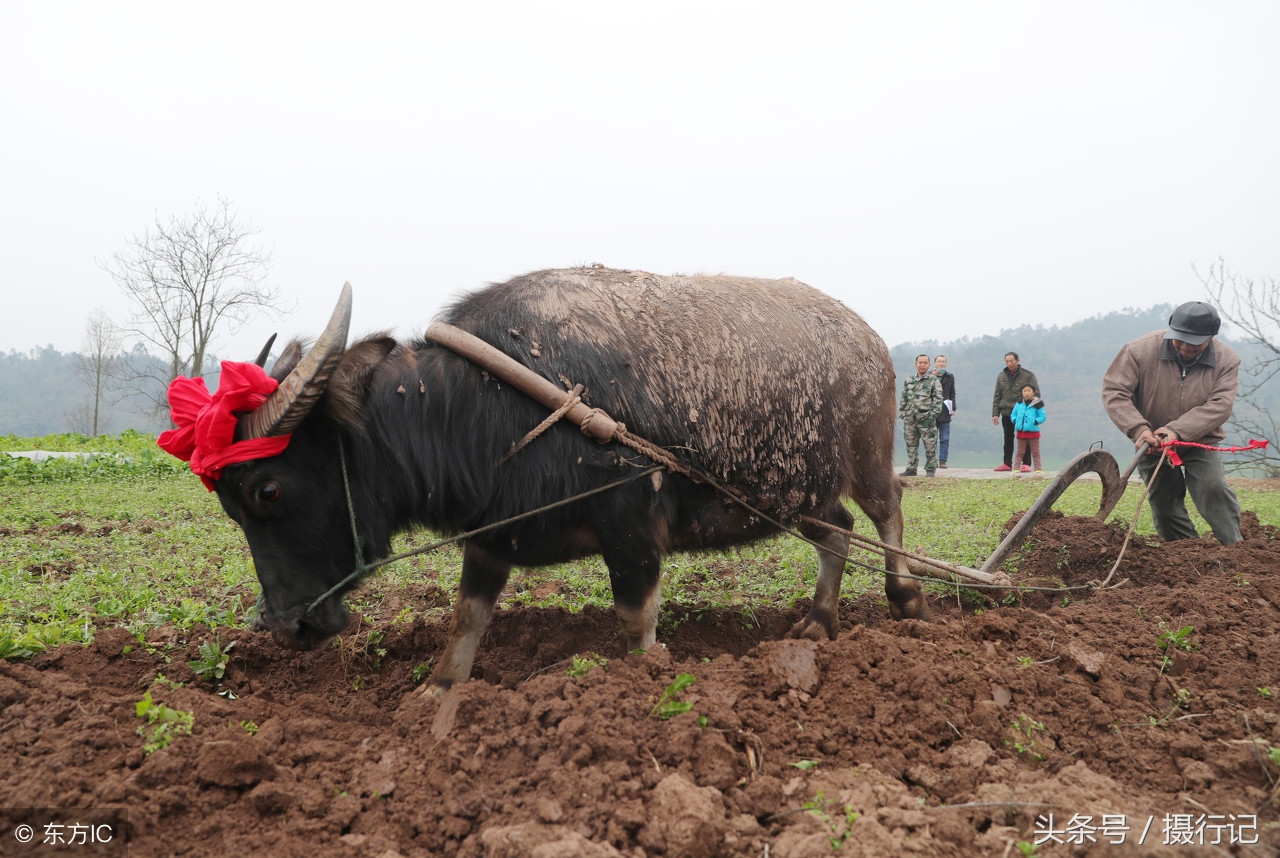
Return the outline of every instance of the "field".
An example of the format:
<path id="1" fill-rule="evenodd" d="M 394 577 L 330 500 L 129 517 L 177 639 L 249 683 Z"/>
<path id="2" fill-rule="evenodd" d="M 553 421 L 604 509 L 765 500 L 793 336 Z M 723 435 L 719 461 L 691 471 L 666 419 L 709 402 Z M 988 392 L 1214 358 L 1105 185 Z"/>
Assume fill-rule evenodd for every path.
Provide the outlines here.
<path id="1" fill-rule="evenodd" d="M 1122 586 L 1096 591 L 1117 558 L 1139 493 L 1132 487 L 1111 522 L 1095 522 L 1098 484 L 1076 484 L 1005 566 L 1022 588 L 1011 593 L 929 584 L 932 623 L 890 621 L 879 575 L 855 566 L 845 578 L 840 639 L 822 645 L 781 639 L 806 609 L 817 567 L 811 549 L 785 537 L 726 553 L 672 557 L 666 568 L 661 642 L 646 654 L 621 653 L 604 567 L 597 562 L 516 572 L 479 652 L 473 680 L 440 700 L 423 698 L 418 687 L 443 647 L 460 553 L 448 548 L 382 569 L 350 600 L 357 621 L 328 649 L 288 653 L 248 627 L 257 587 L 244 539 L 197 480 L 133 434 L 110 438 L 0 439 L 0 449 L 101 449 L 112 457 L 40 464 L 0 461 L 0 802 L 0 855 L 27 854 L 8 835 L 9 824 L 41 822 L 41 807 L 115 824 L 134 855 L 569 856 L 1276 855 L 1280 847 L 1280 542 L 1280 490 L 1270 484 L 1240 482 L 1246 541 L 1224 549 L 1210 538 L 1163 546 L 1143 514 L 1112 582 Z M 939 558 L 978 567 L 1042 483 L 913 479 L 905 495 L 908 546 Z M 423 532 L 405 535 L 399 549 L 431 541 Z"/>

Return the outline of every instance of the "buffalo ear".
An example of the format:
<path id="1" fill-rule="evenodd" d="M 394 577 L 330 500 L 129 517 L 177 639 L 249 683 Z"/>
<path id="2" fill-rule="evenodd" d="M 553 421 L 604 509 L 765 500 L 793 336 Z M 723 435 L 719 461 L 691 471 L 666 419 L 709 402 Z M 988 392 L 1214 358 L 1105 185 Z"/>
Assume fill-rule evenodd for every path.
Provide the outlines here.
<path id="1" fill-rule="evenodd" d="M 346 350 L 327 387 L 324 406 L 326 412 L 333 420 L 357 430 L 363 424 L 364 406 L 370 390 L 371 381 L 377 368 L 398 344 L 393 338 L 383 335 L 376 335 L 358 342 Z"/>

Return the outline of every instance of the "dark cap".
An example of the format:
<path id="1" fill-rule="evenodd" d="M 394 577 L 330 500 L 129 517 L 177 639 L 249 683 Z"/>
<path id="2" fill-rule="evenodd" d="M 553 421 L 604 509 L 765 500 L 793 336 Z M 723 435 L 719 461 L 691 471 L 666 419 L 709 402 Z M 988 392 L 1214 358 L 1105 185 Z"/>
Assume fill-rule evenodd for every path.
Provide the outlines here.
<path id="1" fill-rule="evenodd" d="M 1169 327 L 1163 339 L 1175 339 L 1190 345 L 1200 345 L 1218 333 L 1221 325 L 1219 314 L 1214 307 L 1204 302 L 1192 301 L 1183 304 L 1176 308 L 1169 320 Z"/>

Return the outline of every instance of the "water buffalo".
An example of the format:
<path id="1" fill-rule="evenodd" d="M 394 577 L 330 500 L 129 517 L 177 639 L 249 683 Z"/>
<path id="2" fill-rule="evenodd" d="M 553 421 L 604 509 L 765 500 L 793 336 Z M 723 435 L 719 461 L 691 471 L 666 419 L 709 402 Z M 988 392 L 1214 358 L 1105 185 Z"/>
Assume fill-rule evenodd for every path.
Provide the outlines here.
<path id="1" fill-rule="evenodd" d="M 801 517 L 851 528 L 853 519 L 840 500 L 849 496 L 866 512 L 887 544 L 902 545 L 901 488 L 892 471 L 896 390 L 889 352 L 880 337 L 852 310 L 801 282 L 717 276 L 666 276 L 593 267 L 536 272 L 471 293 L 448 308 L 441 319 L 479 337 L 558 385 L 582 383 L 586 402 L 738 493 L 761 510 L 844 556 L 848 540 Z M 362 554 L 369 561 L 389 554 L 392 535 L 416 524 L 444 533 L 464 532 L 602 486 L 650 462 L 624 445 L 595 443 L 563 420 L 507 461 L 503 454 L 548 414 L 545 408 L 457 354 L 424 339 L 405 344 L 377 334 L 345 347 L 350 291 L 345 296 L 324 334 L 304 357 L 297 342 L 287 347 L 271 373 L 282 384 L 262 405 L 238 416 L 237 438 L 269 440 L 292 432 L 284 451 L 229 465 L 214 482 L 219 500 L 247 537 L 262 588 L 259 623 L 284 647 L 309 650 L 325 643 L 349 622 L 340 592 L 310 611 L 308 606 L 350 573 L 356 552 L 340 462 L 345 459 Z M 655 643 L 661 557 L 671 551 L 725 547 L 767 536 L 777 529 L 703 484 L 668 472 L 468 539 L 449 641 L 429 681 L 437 690 L 468 679 L 479 640 L 513 565 L 538 566 L 600 553 L 607 565 L 627 651 Z M 813 609 L 788 634 L 801 638 L 835 638 L 842 561 L 821 552 Z M 896 618 L 925 618 L 927 605 L 915 581 L 888 574 L 885 588 Z M 905 561 L 894 555 L 888 571 L 906 574 Z"/>

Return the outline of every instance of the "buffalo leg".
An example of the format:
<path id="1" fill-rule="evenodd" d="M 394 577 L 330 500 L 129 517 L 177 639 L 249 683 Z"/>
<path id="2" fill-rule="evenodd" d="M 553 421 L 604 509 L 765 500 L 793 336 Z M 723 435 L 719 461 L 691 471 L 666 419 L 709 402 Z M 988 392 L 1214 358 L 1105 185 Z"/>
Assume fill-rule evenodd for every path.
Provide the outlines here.
<path id="1" fill-rule="evenodd" d="M 447 645 L 424 690 L 425 694 L 441 694 L 454 685 L 466 681 L 470 675 L 476 651 L 500 594 L 507 581 L 511 566 L 472 544 L 465 545 L 462 572 Z"/>
<path id="2" fill-rule="evenodd" d="M 789 630 L 788 637 L 820 640 L 824 638 L 834 640 L 838 632 L 838 600 L 849 543 L 848 536 L 816 525 L 803 525 L 800 532 L 823 547 L 818 551 L 819 570 L 818 579 L 812 606 L 808 615 Z M 852 528 L 853 516 L 842 506 L 837 506 L 822 518 L 837 527 L 847 530 Z"/>
<path id="3" fill-rule="evenodd" d="M 647 650 L 656 640 L 656 629 L 659 611 L 660 591 L 659 586 L 661 555 L 652 545 L 638 542 L 612 544 L 606 539 L 601 539 L 603 558 L 608 566 L 616 611 L 619 618 L 626 651 Z"/>
<path id="4" fill-rule="evenodd" d="M 854 492 L 854 499 L 875 525 L 880 541 L 899 548 L 903 547 L 903 517 L 901 509 L 901 488 L 893 477 L 890 468 L 888 482 L 878 491 Z M 929 619 L 929 609 L 919 583 L 913 579 L 899 576 L 909 574 L 906 558 L 902 555 L 894 552 L 886 552 L 886 576 L 885 589 L 890 605 L 890 612 L 894 619 Z"/>

